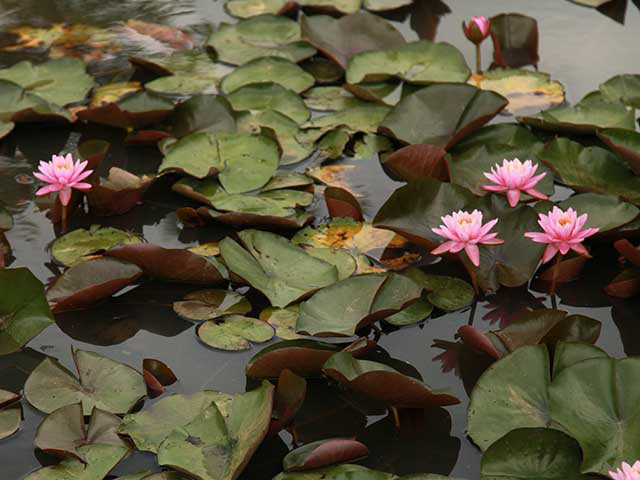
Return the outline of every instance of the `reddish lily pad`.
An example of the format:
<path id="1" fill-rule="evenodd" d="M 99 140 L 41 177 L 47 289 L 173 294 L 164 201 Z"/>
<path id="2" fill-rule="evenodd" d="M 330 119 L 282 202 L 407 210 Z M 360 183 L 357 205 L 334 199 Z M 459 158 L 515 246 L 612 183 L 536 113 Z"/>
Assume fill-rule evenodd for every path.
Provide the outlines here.
<path id="1" fill-rule="evenodd" d="M 533 18 L 522 14 L 511 13 L 494 16 L 490 19 L 491 35 L 493 42 L 494 50 L 493 61 L 495 65 L 505 68 L 518 68 L 527 65 L 537 66 L 539 60 L 538 49 L 538 39 L 539 35 L 537 21 Z"/>
<path id="2" fill-rule="evenodd" d="M 460 400 L 444 389 L 433 389 L 419 380 L 405 375 L 384 364 L 365 360 L 356 360 L 351 353 L 342 352 L 334 355 L 323 365 L 323 372 L 330 377 L 342 383 L 358 392 L 377 399 L 390 406 L 398 408 L 426 408 L 459 404 Z"/>
<path id="3" fill-rule="evenodd" d="M 351 478 L 361 480 L 400 480 L 405 477 L 398 477 L 393 474 L 370 469 L 356 464 L 345 464 L 316 470 L 308 472 L 285 472 L 281 473 L 272 480 L 328 480 L 344 478 Z M 427 477 L 426 480 L 438 480 L 438 477 Z M 406 480 L 410 480 L 409 476 Z"/>
<path id="4" fill-rule="evenodd" d="M 625 299 L 628 298 L 632 298 L 640 294 L 640 274 L 638 271 L 631 269 L 627 269 L 618 274 L 604 289 L 607 294 L 612 297 Z"/>
<path id="5" fill-rule="evenodd" d="M 42 421 L 37 430 L 34 441 L 34 445 L 47 453 L 59 456 L 71 456 L 83 461 L 87 460 L 78 448 L 87 445 L 107 445 L 129 449 L 128 445 L 118 436 L 117 431 L 122 419 L 98 408 L 93 409 L 88 427 L 85 423 L 82 403 L 75 403 L 61 407 L 50 414 Z"/>
<path id="6" fill-rule="evenodd" d="M 45 359 L 31 374 L 24 385 L 25 398 L 37 409 L 46 413 L 51 413 L 61 407 L 82 402 L 84 415 L 90 415 L 95 407 L 110 413 L 123 414 L 131 410 L 146 394 L 146 388 L 142 375 L 130 367 L 93 352 L 73 350 L 73 357 L 78 372 L 79 380 L 69 371 L 52 358 Z"/>
<path id="7" fill-rule="evenodd" d="M 99 180 L 92 182 L 92 188 L 86 194 L 91 210 L 97 215 L 102 216 L 121 215 L 129 211 L 134 208 L 142 202 L 142 197 L 153 181 L 152 177 L 146 175 L 138 176 L 118 167 L 112 167 L 109 171 L 108 178 L 100 178 Z"/>
<path id="8" fill-rule="evenodd" d="M 326 467 L 330 465 L 360 460 L 367 457 L 369 453 L 368 447 L 357 440 L 343 439 L 328 439 L 310 443 L 296 449 L 288 453 L 283 460 L 283 467 L 286 472 L 306 471 Z"/>
<path id="9" fill-rule="evenodd" d="M 166 249 L 157 245 L 149 244 L 130 244 L 112 248 L 106 254 L 117 259 L 137 265 L 146 275 L 167 281 L 198 284 L 209 284 L 223 282 L 227 276 L 226 269 L 215 259 L 196 254 L 186 249 Z"/>
<path id="10" fill-rule="evenodd" d="M 44 286 L 27 268 L 9 269 L 2 268 L 0 274 L 0 356 L 15 352 L 21 349 L 33 338 L 46 328 L 53 323 L 54 319 L 44 294 Z"/>
<path id="11" fill-rule="evenodd" d="M 406 146 L 388 155 L 381 157 L 381 162 L 385 171 L 392 179 L 407 182 L 422 178 L 434 178 L 441 181 L 448 181 L 449 175 L 447 164 L 444 160 L 447 152 L 440 146 L 436 145 L 415 144 Z"/>
<path id="12" fill-rule="evenodd" d="M 176 394 L 168 396 L 156 402 L 150 408 L 138 413 L 129 414 L 125 416 L 119 428 L 118 432 L 131 438 L 139 450 L 157 453 L 161 444 L 173 431 L 189 424 L 214 403 L 225 418 L 229 415 L 230 407 L 233 398 L 230 394 L 212 391 L 203 391 L 191 394 Z"/>
<path id="13" fill-rule="evenodd" d="M 351 218 L 355 221 L 364 221 L 361 208 L 357 199 L 348 191 L 338 187 L 327 187 L 324 193 L 328 211 L 331 218 L 340 217 L 347 217 Z"/>
<path id="14" fill-rule="evenodd" d="M 134 264 L 112 258 L 100 257 L 79 263 L 64 272 L 47 291 L 47 298 L 54 312 L 60 312 L 88 307 L 99 301 L 110 297 L 125 287 L 135 282 L 142 275 L 143 271 Z"/>
<path id="15" fill-rule="evenodd" d="M 447 150 L 468 135 L 485 124 L 507 106 L 508 102 L 505 98 L 494 92 L 480 90 L 465 84 L 442 84 L 426 87 L 404 97 L 391 111 L 380 126 L 381 132 L 394 137 L 405 144 L 431 144 L 441 146 Z M 423 128 L 415 129 L 415 125 L 423 125 Z"/>
<path id="16" fill-rule="evenodd" d="M 297 375 L 290 370 L 284 369 L 279 375 L 274 400 L 274 404 L 271 424 L 269 430 L 268 437 L 276 435 L 284 428 L 289 425 L 303 404 L 307 393 L 307 383 L 305 379 Z"/>
<path id="17" fill-rule="evenodd" d="M 155 392 L 160 393 L 164 393 L 164 387 L 169 386 L 177 382 L 177 378 L 172 370 L 163 362 L 157 359 L 145 358 L 143 361 L 143 375 L 148 387 Z"/>

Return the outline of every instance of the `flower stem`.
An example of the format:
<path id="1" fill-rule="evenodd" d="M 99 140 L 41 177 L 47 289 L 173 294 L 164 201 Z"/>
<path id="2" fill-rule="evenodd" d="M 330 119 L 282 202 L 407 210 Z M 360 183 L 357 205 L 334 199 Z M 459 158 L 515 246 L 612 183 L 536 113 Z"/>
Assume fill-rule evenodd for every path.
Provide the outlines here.
<path id="1" fill-rule="evenodd" d="M 562 256 L 559 252 L 556 256 L 556 259 L 553 267 L 552 274 L 552 281 L 550 291 L 550 295 L 555 295 L 555 292 L 557 284 L 557 279 L 559 271 L 559 267 L 562 257 Z"/>
<path id="2" fill-rule="evenodd" d="M 477 274 L 476 270 L 472 268 L 468 268 L 468 271 L 470 275 L 472 282 L 473 288 L 477 296 L 480 293 L 479 288 Z"/>
<path id="3" fill-rule="evenodd" d="M 397 408 L 392 406 L 391 409 L 394 418 L 394 422 L 397 429 L 400 429 L 401 426 L 400 421 L 399 413 Z"/>
<path id="4" fill-rule="evenodd" d="M 481 74 L 482 73 L 481 60 L 481 44 L 479 43 L 477 44 L 476 45 L 476 70 L 477 74 Z"/>
<path id="5" fill-rule="evenodd" d="M 68 215 L 67 205 L 62 204 L 61 217 L 62 226 L 61 224 L 62 233 L 66 233 L 67 229 L 67 213 Z"/>

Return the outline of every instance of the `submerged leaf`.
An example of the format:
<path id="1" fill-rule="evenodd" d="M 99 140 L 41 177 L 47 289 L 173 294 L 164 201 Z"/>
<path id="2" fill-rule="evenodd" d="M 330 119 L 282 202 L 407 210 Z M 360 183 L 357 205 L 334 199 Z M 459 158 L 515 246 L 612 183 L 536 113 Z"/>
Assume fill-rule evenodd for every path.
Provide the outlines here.
<path id="1" fill-rule="evenodd" d="M 311 470 L 326 467 L 333 464 L 338 464 L 361 459 L 367 457 L 369 453 L 368 448 L 363 444 L 355 440 L 343 439 L 329 439 L 309 443 L 290 452 L 283 458 L 283 466 L 285 471 L 290 472 Z"/>

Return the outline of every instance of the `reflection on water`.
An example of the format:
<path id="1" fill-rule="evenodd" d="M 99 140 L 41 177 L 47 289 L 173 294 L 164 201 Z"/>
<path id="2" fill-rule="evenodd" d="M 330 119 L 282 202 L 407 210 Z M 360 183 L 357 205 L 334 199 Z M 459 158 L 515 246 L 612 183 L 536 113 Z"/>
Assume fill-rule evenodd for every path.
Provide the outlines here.
<path id="1" fill-rule="evenodd" d="M 305 442 L 336 436 L 355 436 L 369 446 L 371 454 L 365 465 L 398 473 L 431 472 L 471 479 L 479 477 L 479 451 L 465 436 L 468 394 L 491 359 L 455 342 L 454 334 L 460 326 L 472 323 L 481 330 L 503 328 L 528 310 L 551 305 L 542 285 L 534 284 L 532 289 L 504 289 L 478 303 L 477 309 L 438 315 L 419 326 L 399 329 L 385 327 L 379 345 L 410 375 L 422 377 L 427 384 L 449 389 L 462 400 L 461 405 L 425 412 L 423 417 L 403 417 L 403 429 L 397 432 L 390 417 L 377 406 L 362 402 L 337 386 L 310 381 L 308 397 L 292 428 L 296 442 Z M 209 349 L 199 342 L 191 324 L 175 316 L 170 304 L 195 288 L 148 281 L 88 310 L 59 315 L 56 323 L 36 338 L 24 353 L 0 357 L 0 388 L 19 391 L 29 373 L 46 354 L 57 358 L 71 369 L 70 346 L 96 351 L 140 369 L 143 358 L 160 358 L 173 369 L 179 380 L 168 392 L 195 392 L 206 388 L 241 393 L 247 386 L 244 367 L 255 351 L 228 353 Z M 612 75 L 638 69 L 637 40 L 640 29 L 640 12 L 625 0 L 612 2 L 607 13 L 619 21 L 626 6 L 624 26 L 591 9 L 581 8 L 566 1 L 494 0 L 485 3 L 474 0 L 419 0 L 409 9 L 390 15 L 409 40 L 432 37 L 455 44 L 471 62 L 474 48 L 461 36 L 460 23 L 470 16 L 519 11 L 538 18 L 541 34 L 540 69 L 566 85 L 569 99 L 572 103 Z M 15 214 L 16 226 L 6 234 L 15 256 L 12 266 L 27 266 L 44 282 L 59 273 L 47 250 L 57 233 L 42 210 L 31 200 L 36 185 L 25 178 L 39 161 L 88 139 L 106 139 L 113 145 L 99 172 L 104 176 L 111 166 L 120 166 L 135 173 L 156 172 L 161 156 L 155 148 L 125 146 L 123 131 L 95 126 L 74 125 L 72 129 L 21 125 L 0 147 L 0 198 Z M 13 27 L 26 25 L 44 29 L 55 23 L 88 25 L 101 28 L 121 27 L 130 19 L 187 27 L 229 21 L 219 0 L 183 0 L 0 0 L 0 24 L 4 33 Z M 597 318 L 604 324 L 598 344 L 615 356 L 640 354 L 638 343 L 640 302 L 612 300 L 601 289 L 616 272 L 616 255 L 604 244 L 595 261 L 588 263 L 581 281 L 559 287 L 560 309 Z M 147 194 L 144 205 L 122 216 L 103 218 L 80 215 L 74 218 L 69 228 L 87 227 L 94 223 L 142 233 L 148 241 L 167 247 L 180 247 L 220 239 L 232 230 L 219 225 L 201 229 L 182 229 L 176 221 L 175 208 L 192 205 L 190 201 L 168 191 L 170 178 L 155 184 Z M 25 420 L 16 436 L 0 442 L 1 479 L 15 480 L 41 465 L 32 448 L 35 430 L 43 416 L 23 402 Z M 366 217 L 370 219 L 397 185 L 385 176 L 376 157 L 337 163 L 356 166 L 346 178 L 360 197 Z M 285 433 L 262 444 L 242 478 L 254 480 L 270 479 L 281 470 L 281 461 L 295 440 Z M 153 455 L 136 454 L 117 468 L 116 475 L 157 468 Z M 10 64 L 24 57 L 43 59 L 51 52 L 41 51 L 2 52 L 0 63 Z M 122 47 L 109 53 L 118 66 L 124 66 L 131 49 Z M 265 301 L 259 294 L 251 298 L 256 314 Z M 152 40 L 137 37 L 131 42 L 155 49 Z M 327 214 L 321 201 L 314 212 L 321 218 Z M 483 58 L 490 59 L 489 42 L 485 42 Z M 393 360 L 380 351 L 379 360 L 389 363 Z"/>

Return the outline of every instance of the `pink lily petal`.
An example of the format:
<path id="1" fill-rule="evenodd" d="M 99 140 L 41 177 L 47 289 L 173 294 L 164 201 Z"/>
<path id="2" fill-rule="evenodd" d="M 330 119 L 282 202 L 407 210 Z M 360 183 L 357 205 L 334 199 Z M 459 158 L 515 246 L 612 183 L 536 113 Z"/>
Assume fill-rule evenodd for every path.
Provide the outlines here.
<path id="1" fill-rule="evenodd" d="M 513 208 L 514 207 L 518 204 L 521 194 L 520 190 L 513 189 L 509 189 L 506 194 L 508 201 L 509 205 Z"/>
<path id="2" fill-rule="evenodd" d="M 457 242 L 451 241 L 447 241 L 437 247 L 430 252 L 431 254 L 435 255 L 439 255 L 450 251 Z"/>
<path id="3" fill-rule="evenodd" d="M 486 191 L 495 192 L 503 192 L 508 190 L 508 187 L 504 186 L 482 186 L 481 188 Z"/>
<path id="4" fill-rule="evenodd" d="M 73 184 L 72 187 L 73 189 L 84 190 L 90 190 L 92 187 L 92 185 L 87 183 L 80 182 L 80 183 Z"/>
<path id="5" fill-rule="evenodd" d="M 48 185 L 39 189 L 36 193 L 37 196 L 43 196 L 53 192 L 55 192 L 59 190 L 58 185 Z"/>
<path id="6" fill-rule="evenodd" d="M 479 249 L 477 245 L 473 244 L 467 244 L 464 249 L 466 254 L 473 264 L 477 267 L 480 265 L 480 260 Z"/>
<path id="7" fill-rule="evenodd" d="M 552 244 L 548 244 L 545 250 L 543 255 L 542 262 L 543 264 L 548 262 L 550 260 L 558 253 L 558 249 Z"/>
<path id="8" fill-rule="evenodd" d="M 64 207 L 68 205 L 71 198 L 71 193 L 72 193 L 70 188 L 65 188 L 59 191 L 59 199 L 61 203 Z"/>
<path id="9" fill-rule="evenodd" d="M 543 193 L 538 191 L 538 190 L 531 188 L 525 190 L 525 193 L 532 197 L 537 199 L 540 200 L 547 200 L 548 196 Z"/>
<path id="10" fill-rule="evenodd" d="M 576 244 L 571 244 L 571 249 L 582 256 L 587 258 L 591 258 L 591 256 L 585 247 L 580 243 Z"/>

